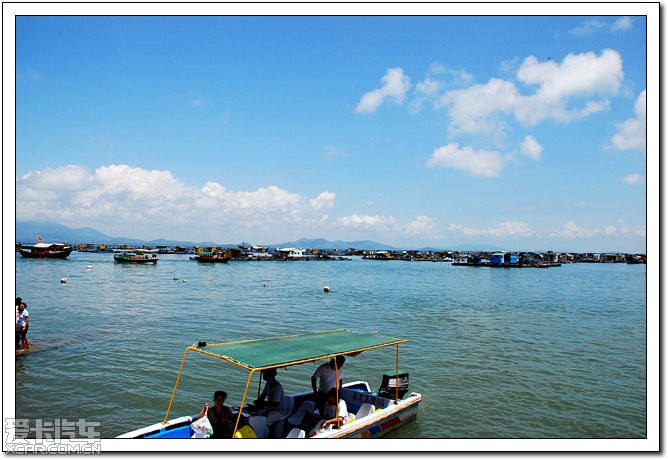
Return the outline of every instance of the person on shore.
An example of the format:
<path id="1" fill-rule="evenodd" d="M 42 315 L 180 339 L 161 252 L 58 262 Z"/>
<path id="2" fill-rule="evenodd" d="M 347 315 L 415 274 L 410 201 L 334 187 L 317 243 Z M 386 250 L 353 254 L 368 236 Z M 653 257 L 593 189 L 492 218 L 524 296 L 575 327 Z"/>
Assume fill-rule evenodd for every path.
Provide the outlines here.
<path id="1" fill-rule="evenodd" d="M 30 349 L 30 344 L 27 338 L 27 334 L 29 327 L 29 313 L 27 309 L 27 305 L 21 301 L 18 306 L 18 310 L 16 314 L 16 327 L 15 331 L 16 343 L 16 349 L 19 350 L 21 345 L 23 350 Z"/>
<path id="2" fill-rule="evenodd" d="M 276 378 L 277 374 L 277 369 L 268 369 L 261 372 L 266 383 L 264 388 L 258 399 L 254 401 L 254 405 L 262 410 L 263 415 L 267 416 L 267 424 L 270 434 L 274 433 L 272 425 L 285 417 L 283 406 L 284 391 L 282 386 Z"/>
<path id="3" fill-rule="evenodd" d="M 319 366 L 311 377 L 311 383 L 316 402 L 316 406 L 322 415 L 327 398 L 328 391 L 337 386 L 337 373 L 338 375 L 338 387 L 341 388 L 343 384 L 343 378 L 344 376 L 342 367 L 345 361 L 344 355 L 339 355 L 334 358 L 330 359 L 329 363 L 325 363 Z M 319 387 L 316 385 L 319 378 Z"/>
<path id="4" fill-rule="evenodd" d="M 230 408 L 224 405 L 227 396 L 227 392 L 218 390 L 214 392 L 213 398 L 214 402 L 214 406 L 210 408 L 208 402 L 204 407 L 199 414 L 200 419 L 206 415 L 211 425 L 213 432 L 209 438 L 231 438 L 234 430 L 235 418 Z"/>

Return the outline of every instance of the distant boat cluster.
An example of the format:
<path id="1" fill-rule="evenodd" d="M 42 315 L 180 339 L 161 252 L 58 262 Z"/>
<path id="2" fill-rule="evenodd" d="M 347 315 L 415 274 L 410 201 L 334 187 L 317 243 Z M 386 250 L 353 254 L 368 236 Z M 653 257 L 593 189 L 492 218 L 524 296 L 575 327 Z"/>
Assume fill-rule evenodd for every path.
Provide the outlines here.
<path id="1" fill-rule="evenodd" d="M 343 249 L 285 248 L 271 248 L 255 245 L 200 247 L 163 246 L 134 248 L 127 245 L 110 246 L 106 245 L 80 244 L 74 246 L 56 243 L 50 244 L 41 242 L 34 245 L 16 244 L 16 249 L 23 257 L 34 258 L 67 258 L 73 250 L 81 252 L 105 252 L 114 253 L 114 259 L 120 263 L 157 263 L 159 254 L 192 254 L 191 259 L 203 263 L 226 263 L 232 260 L 237 261 L 340 260 L 351 260 L 351 257 L 361 257 L 366 260 L 396 261 L 437 262 L 450 263 L 455 266 L 524 268 L 524 267 L 547 268 L 570 263 L 613 263 L 646 264 L 646 254 L 612 253 L 570 253 L 549 251 L 545 252 L 423 251 L 418 250 L 388 251 L 361 250 L 353 248 Z"/>

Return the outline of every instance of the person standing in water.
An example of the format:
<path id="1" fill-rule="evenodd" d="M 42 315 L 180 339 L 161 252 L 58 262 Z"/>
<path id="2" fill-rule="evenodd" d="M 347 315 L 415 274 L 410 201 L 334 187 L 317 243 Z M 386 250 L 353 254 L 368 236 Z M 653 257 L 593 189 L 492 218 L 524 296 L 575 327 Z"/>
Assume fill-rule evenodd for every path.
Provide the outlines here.
<path id="1" fill-rule="evenodd" d="M 27 309 L 27 305 L 21 301 L 18 306 L 18 310 L 16 314 L 16 327 L 15 331 L 16 343 L 16 349 L 19 350 L 21 344 L 23 350 L 30 349 L 30 344 L 27 338 L 27 334 L 29 326 L 29 313 Z"/>

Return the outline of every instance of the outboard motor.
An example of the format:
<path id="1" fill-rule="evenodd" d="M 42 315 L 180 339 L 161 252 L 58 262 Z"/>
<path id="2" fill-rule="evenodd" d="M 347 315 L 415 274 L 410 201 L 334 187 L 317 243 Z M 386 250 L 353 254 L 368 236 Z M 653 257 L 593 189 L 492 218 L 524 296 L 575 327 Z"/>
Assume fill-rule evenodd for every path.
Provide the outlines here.
<path id="1" fill-rule="evenodd" d="M 409 390 L 409 373 L 403 373 L 395 374 L 395 371 L 390 371 L 383 374 L 382 382 L 376 393 L 382 397 L 390 399 L 395 399 L 397 393 L 396 389 L 398 383 L 398 396 L 400 400 Z"/>

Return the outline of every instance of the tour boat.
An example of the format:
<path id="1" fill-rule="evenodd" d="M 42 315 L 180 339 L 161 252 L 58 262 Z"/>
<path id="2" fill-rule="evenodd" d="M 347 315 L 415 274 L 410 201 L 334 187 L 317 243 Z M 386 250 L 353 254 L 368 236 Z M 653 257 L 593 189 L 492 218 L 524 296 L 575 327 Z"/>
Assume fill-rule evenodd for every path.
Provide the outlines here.
<path id="1" fill-rule="evenodd" d="M 114 260 L 119 263 L 147 264 L 156 264 L 159 259 L 156 253 L 146 250 L 138 249 L 134 249 L 136 250 L 125 251 L 114 253 Z"/>
<path id="2" fill-rule="evenodd" d="M 395 362 L 395 369 L 383 375 L 380 387 L 373 391 L 367 382 L 358 380 L 344 384 L 338 391 L 339 398 L 345 400 L 349 415 L 348 420 L 342 424 L 330 425 L 325 429 L 316 429 L 307 434 L 301 427 L 304 413 L 315 408 L 314 392 L 310 391 L 284 396 L 281 404 L 285 416 L 271 427 L 275 438 L 374 438 L 385 434 L 416 418 L 422 397 L 408 388 L 409 374 L 399 372 L 399 346 L 407 341 L 403 339 L 386 337 L 375 333 L 359 333 L 346 330 L 327 331 L 272 338 L 210 344 L 200 342 L 186 348 L 172 394 L 163 421 L 122 434 L 117 438 L 184 438 L 199 437 L 190 425 L 199 415 L 185 416 L 169 419 L 170 411 L 176 394 L 187 357 L 190 352 L 197 352 L 214 358 L 221 363 L 228 363 L 242 368 L 249 372 L 240 406 L 233 406 L 236 417 L 232 438 L 254 437 L 259 438 L 266 437 L 267 432 L 266 417 L 251 414 L 249 406 L 245 406 L 254 375 L 261 375 L 264 370 L 282 368 L 345 356 L 356 356 L 363 351 L 395 346 L 397 351 L 392 357 Z"/>
<path id="3" fill-rule="evenodd" d="M 53 258 L 64 259 L 68 257 L 74 248 L 70 245 L 54 243 L 52 244 L 40 242 L 34 245 L 27 245 L 29 246 L 21 245 L 18 249 L 19 253 L 24 257 L 29 258 Z"/>

